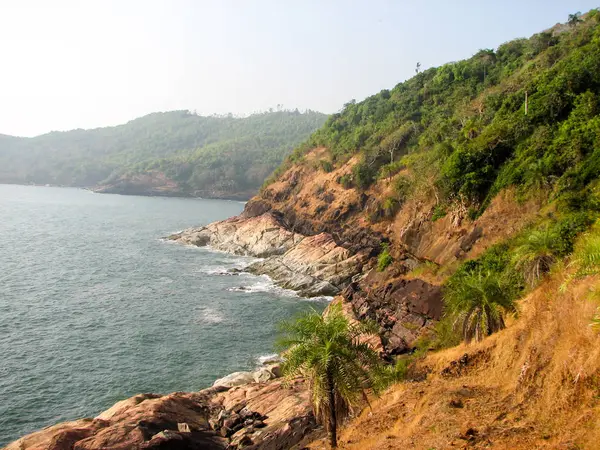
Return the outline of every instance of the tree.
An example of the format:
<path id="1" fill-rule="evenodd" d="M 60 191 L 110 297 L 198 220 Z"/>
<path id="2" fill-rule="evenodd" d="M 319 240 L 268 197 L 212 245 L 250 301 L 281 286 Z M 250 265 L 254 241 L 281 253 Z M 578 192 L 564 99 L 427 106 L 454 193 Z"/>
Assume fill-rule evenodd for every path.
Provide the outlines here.
<path id="1" fill-rule="evenodd" d="M 540 230 L 533 230 L 528 233 L 520 244 L 515 250 L 513 258 L 516 267 L 522 269 L 526 280 L 532 286 L 545 274 L 549 272 L 552 265 L 556 262 L 555 249 L 560 237 L 556 231 L 550 227 Z"/>
<path id="2" fill-rule="evenodd" d="M 379 355 L 369 344 L 360 341 L 360 337 L 366 334 L 374 334 L 376 330 L 369 324 L 350 324 L 342 311 L 342 305 L 338 303 L 333 305 L 322 315 L 313 310 L 293 321 L 282 324 L 284 336 L 278 343 L 285 351 L 282 369 L 285 376 L 291 378 L 300 375 L 308 380 L 311 392 L 311 399 L 315 416 L 320 423 L 324 423 L 329 435 L 329 440 L 332 448 L 337 447 L 337 424 L 348 415 L 351 409 L 364 395 L 364 389 L 368 387 L 378 388 L 377 375 L 381 373 Z"/>
<path id="3" fill-rule="evenodd" d="M 463 339 L 467 343 L 473 340 L 479 341 L 495 332 L 505 328 L 504 315 L 508 312 L 514 312 L 515 309 L 510 289 L 507 288 L 496 273 L 479 269 L 455 277 L 446 287 L 444 294 L 445 303 L 447 310 L 455 319 L 455 326 L 461 326 Z"/>
<path id="4" fill-rule="evenodd" d="M 581 12 L 577 12 L 573 14 L 569 14 L 568 19 L 568 25 L 572 27 L 573 27 L 582 22 L 581 16 Z"/>

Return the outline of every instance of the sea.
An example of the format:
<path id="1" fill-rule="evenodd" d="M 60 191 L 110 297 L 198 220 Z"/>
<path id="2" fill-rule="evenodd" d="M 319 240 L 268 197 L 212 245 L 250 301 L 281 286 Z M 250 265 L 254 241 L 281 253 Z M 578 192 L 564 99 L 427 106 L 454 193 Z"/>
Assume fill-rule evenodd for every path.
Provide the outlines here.
<path id="1" fill-rule="evenodd" d="M 254 259 L 165 241 L 163 237 L 188 227 L 203 225 L 241 213 L 245 204 L 237 201 L 108 195 L 75 188 L 0 185 L 0 447 L 35 430 L 63 421 L 94 416 L 121 400 L 139 393 L 167 393 L 175 391 L 196 391 L 211 385 L 215 379 L 236 371 L 251 370 L 276 351 L 275 343 L 280 323 L 311 308 L 322 311 L 328 298 L 307 299 L 275 286 L 270 279 L 242 272 Z M 229 269 L 243 270 L 234 276 Z"/>

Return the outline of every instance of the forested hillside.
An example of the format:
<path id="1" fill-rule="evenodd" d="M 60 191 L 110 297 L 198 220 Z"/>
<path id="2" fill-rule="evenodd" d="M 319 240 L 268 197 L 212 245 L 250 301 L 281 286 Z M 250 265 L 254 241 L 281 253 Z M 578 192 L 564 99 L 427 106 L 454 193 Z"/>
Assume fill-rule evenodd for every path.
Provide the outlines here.
<path id="1" fill-rule="evenodd" d="M 365 190 L 378 180 L 394 178 L 395 194 L 388 203 L 401 203 L 410 192 L 426 187 L 435 196 L 440 210 L 451 202 L 460 202 L 470 209 L 472 218 L 478 216 L 501 189 L 514 185 L 526 191 L 532 188 L 553 188 L 556 195 L 576 194 L 583 203 L 587 197 L 586 185 L 597 176 L 600 169 L 600 123 L 598 119 L 600 78 L 600 15 L 594 10 L 583 17 L 573 15 L 569 22 L 533 36 L 505 43 L 495 50 L 482 49 L 469 59 L 426 70 L 409 80 L 358 103 L 350 101 L 340 113 L 330 116 L 325 125 L 278 170 L 279 175 L 293 163 L 301 161 L 304 153 L 311 148 L 324 147 L 329 151 L 320 164 L 326 172 L 342 166 L 352 157 L 359 158 L 351 173 L 339 180 L 344 186 Z"/>
<path id="2" fill-rule="evenodd" d="M 175 111 L 148 115 L 118 126 L 86 130 L 79 129 L 66 132 L 53 132 L 33 138 L 22 138 L 0 135 L 0 183 L 28 183 L 88 187 L 132 180 L 148 178 L 168 180 L 179 194 L 211 196 L 250 196 L 293 149 L 324 122 L 326 116 L 318 112 L 279 111 L 256 114 L 243 118 L 228 116 L 199 116 L 188 111 Z"/>

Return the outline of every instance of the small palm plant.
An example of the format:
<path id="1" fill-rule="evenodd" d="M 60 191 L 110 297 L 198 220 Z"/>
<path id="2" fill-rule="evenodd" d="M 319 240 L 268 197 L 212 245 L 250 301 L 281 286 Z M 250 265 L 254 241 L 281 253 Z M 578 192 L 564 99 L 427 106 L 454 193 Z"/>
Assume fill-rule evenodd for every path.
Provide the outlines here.
<path id="1" fill-rule="evenodd" d="M 337 424 L 346 417 L 364 395 L 364 389 L 368 387 L 378 388 L 378 376 L 381 372 L 379 354 L 368 344 L 358 338 L 366 334 L 372 334 L 376 331 L 372 325 L 351 324 L 343 314 L 341 304 L 332 304 L 327 312 L 322 315 L 313 310 L 294 321 L 282 323 L 283 337 L 278 344 L 285 349 L 282 369 L 285 376 L 291 378 L 300 375 L 308 380 L 311 392 L 311 399 L 315 416 L 319 422 L 324 424 L 329 434 L 329 440 L 332 448 L 337 447 Z"/>
<path id="2" fill-rule="evenodd" d="M 559 241 L 558 233 L 552 227 L 546 227 L 545 229 L 539 230 L 531 230 L 524 238 L 521 243 L 514 251 L 513 261 L 517 269 L 523 270 L 524 276 L 529 285 L 533 287 L 542 276 L 549 272 L 552 266 L 557 260 L 555 256 L 556 246 Z"/>
<path id="3" fill-rule="evenodd" d="M 463 340 L 468 343 L 473 340 L 480 341 L 486 336 L 505 328 L 504 315 L 509 312 L 515 312 L 515 307 L 513 301 L 512 291 L 503 285 L 498 275 L 478 269 L 453 279 L 445 289 L 444 296 L 447 312 L 455 318 L 455 326 L 462 328 Z"/>
<path id="4" fill-rule="evenodd" d="M 575 276 L 580 277 L 596 274 L 600 272 L 600 234 L 598 224 L 590 233 L 583 236 L 576 245 L 572 260 L 572 264 L 576 266 L 577 270 Z"/>

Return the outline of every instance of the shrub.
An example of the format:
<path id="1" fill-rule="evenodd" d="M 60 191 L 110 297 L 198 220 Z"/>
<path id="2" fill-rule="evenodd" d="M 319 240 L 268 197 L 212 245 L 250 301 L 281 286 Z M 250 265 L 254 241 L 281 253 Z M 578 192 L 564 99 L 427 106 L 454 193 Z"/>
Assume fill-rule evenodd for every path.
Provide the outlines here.
<path id="1" fill-rule="evenodd" d="M 444 207 L 440 205 L 436 205 L 433 210 L 432 216 L 431 218 L 432 222 L 434 222 L 446 216 L 448 214 L 447 213 Z"/>
<path id="2" fill-rule="evenodd" d="M 406 177 L 401 175 L 395 178 L 393 186 L 394 192 L 396 193 L 397 197 L 400 201 L 404 201 L 408 196 L 410 192 L 411 188 L 411 184 L 410 180 Z"/>
<path id="3" fill-rule="evenodd" d="M 496 273 L 480 269 L 454 278 L 446 286 L 444 292 L 445 304 L 451 316 L 455 318 L 455 323 L 462 331 L 463 341 L 468 342 L 474 340 L 479 341 L 495 332 L 505 328 L 504 315 L 508 312 L 514 312 L 515 308 L 510 290 L 505 287 L 501 277 Z"/>
<path id="4" fill-rule="evenodd" d="M 400 205 L 399 201 L 394 198 L 390 197 L 387 197 L 384 201 L 382 207 L 384 215 L 386 218 L 390 218 L 394 216 L 398 210 Z"/>
<path id="5" fill-rule="evenodd" d="M 593 218 L 589 211 L 580 212 L 568 214 L 558 221 L 555 226 L 557 238 L 555 246 L 556 256 L 563 257 L 568 255 L 573 252 L 575 240 L 582 232 L 588 229 L 593 222 Z"/>
<path id="6" fill-rule="evenodd" d="M 347 174 L 340 176 L 337 181 L 340 185 L 346 189 L 349 189 L 353 187 L 353 183 L 351 175 Z"/>
<path id="7" fill-rule="evenodd" d="M 573 263 L 577 269 L 575 277 L 581 277 L 600 273 L 600 234 L 598 230 L 598 226 L 597 226 L 581 238 L 577 244 L 573 256 Z"/>
<path id="8" fill-rule="evenodd" d="M 432 343 L 431 347 L 435 350 L 439 350 L 456 346 L 461 342 L 462 338 L 461 334 L 455 325 L 455 318 L 449 313 L 443 316 L 435 325 L 434 331 L 435 333 L 435 338 Z"/>
<path id="9" fill-rule="evenodd" d="M 545 229 L 539 230 L 530 230 L 521 240 L 521 241 L 514 251 L 513 260 L 515 267 L 522 270 L 528 283 L 532 286 L 545 274 L 549 272 L 551 267 L 557 260 L 556 253 L 559 237 L 558 232 L 553 228 L 548 225 Z"/>
<path id="10" fill-rule="evenodd" d="M 362 190 L 366 189 L 373 183 L 375 175 L 373 171 L 366 162 L 361 162 L 352 167 L 353 180 L 356 187 Z"/>
<path id="11" fill-rule="evenodd" d="M 395 162 L 383 165 L 379 170 L 378 178 L 382 179 L 385 178 L 390 178 L 392 177 L 402 170 L 405 166 L 402 161 L 395 161 Z"/>
<path id="12" fill-rule="evenodd" d="M 329 173 L 333 171 L 334 169 L 333 163 L 328 160 L 321 160 L 319 161 L 320 167 L 324 172 Z"/>
<path id="13" fill-rule="evenodd" d="M 377 268 L 379 272 L 381 272 L 385 270 L 393 261 L 393 259 L 389 251 L 389 244 L 383 242 L 382 246 L 382 250 L 378 257 L 378 263 Z"/>
<path id="14" fill-rule="evenodd" d="M 377 374 L 378 384 L 380 390 L 384 390 L 391 385 L 400 382 L 405 381 L 407 377 L 409 366 L 414 359 L 415 358 L 406 357 L 402 358 L 399 358 L 394 364 L 382 365 Z"/>

